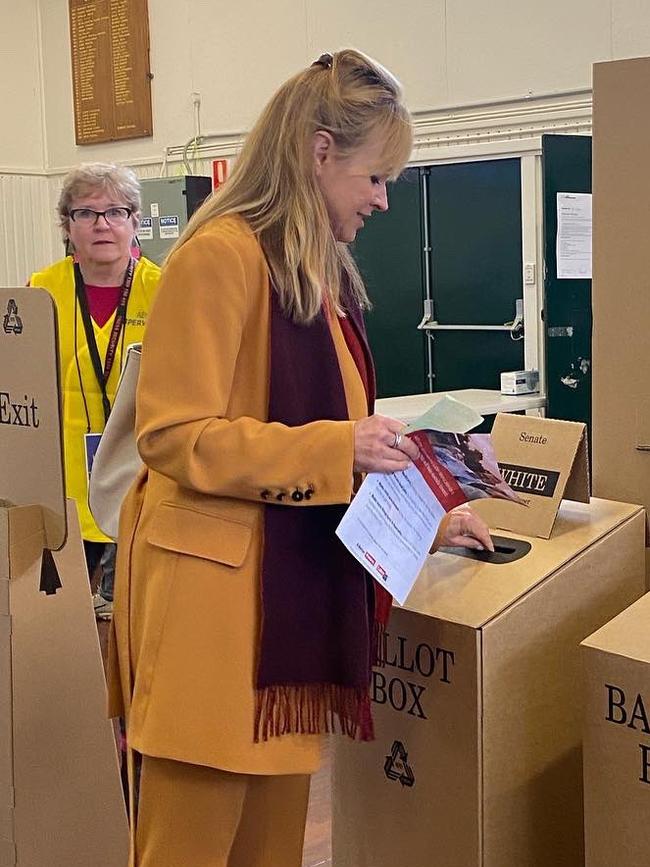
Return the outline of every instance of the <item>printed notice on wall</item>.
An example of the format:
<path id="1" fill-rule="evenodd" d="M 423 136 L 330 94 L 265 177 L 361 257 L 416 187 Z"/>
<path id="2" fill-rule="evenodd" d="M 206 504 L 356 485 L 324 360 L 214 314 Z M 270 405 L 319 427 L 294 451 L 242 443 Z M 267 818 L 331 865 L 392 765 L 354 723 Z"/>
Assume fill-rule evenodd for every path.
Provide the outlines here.
<path id="1" fill-rule="evenodd" d="M 556 243 L 557 279 L 590 279 L 592 275 L 592 195 L 588 193 L 575 193 L 557 192 L 557 236 Z"/>
<path id="2" fill-rule="evenodd" d="M 139 241 L 148 240 L 153 240 L 153 221 L 152 217 L 141 217 L 137 234 Z"/>
<path id="3" fill-rule="evenodd" d="M 159 235 L 161 239 L 171 239 L 179 237 L 179 217 L 176 215 L 172 215 L 168 216 L 159 216 Z"/>
<path id="4" fill-rule="evenodd" d="M 149 33 L 147 0 L 69 0 L 71 52 L 76 143 L 83 145 L 152 135 L 151 78 L 149 63 Z"/>

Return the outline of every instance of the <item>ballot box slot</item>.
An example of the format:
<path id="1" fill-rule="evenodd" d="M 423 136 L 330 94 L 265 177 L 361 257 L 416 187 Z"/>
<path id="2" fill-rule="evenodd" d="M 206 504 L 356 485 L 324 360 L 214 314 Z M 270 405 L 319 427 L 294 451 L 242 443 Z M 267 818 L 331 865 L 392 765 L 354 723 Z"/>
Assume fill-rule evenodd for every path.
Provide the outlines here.
<path id="1" fill-rule="evenodd" d="M 531 543 L 524 540 L 509 538 L 495 535 L 491 535 L 494 546 L 494 553 L 486 550 L 481 551 L 463 547 L 442 547 L 438 550 L 444 553 L 451 554 L 491 564 L 502 564 L 514 562 L 526 556 L 531 550 Z"/>

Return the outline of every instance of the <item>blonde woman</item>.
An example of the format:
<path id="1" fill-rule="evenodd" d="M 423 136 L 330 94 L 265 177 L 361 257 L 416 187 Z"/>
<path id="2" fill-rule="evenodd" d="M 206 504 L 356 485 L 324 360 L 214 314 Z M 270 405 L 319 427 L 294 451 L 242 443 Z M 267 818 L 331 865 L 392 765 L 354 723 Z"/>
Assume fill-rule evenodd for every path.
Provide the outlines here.
<path id="1" fill-rule="evenodd" d="M 321 735 L 333 730 L 361 739 L 372 737 L 369 686 L 373 633 L 385 620 L 390 603 L 333 535 L 361 473 L 403 470 L 418 454 L 395 420 L 373 414 L 374 376 L 360 312 L 369 302 L 347 246 L 372 214 L 388 209 L 386 182 L 400 173 L 412 149 L 412 128 L 399 83 L 387 70 L 354 49 L 324 56 L 284 84 L 271 100 L 248 137 L 229 182 L 196 213 L 167 261 L 145 337 L 137 408 L 138 446 L 146 467 L 129 494 L 122 512 L 114 625 L 113 712 L 126 714 L 129 746 L 143 756 L 139 804 L 133 824 L 132 866 L 152 867 L 300 867 L 310 776 L 318 767 Z M 485 526 L 465 511 L 446 526 L 444 538 L 490 545 Z"/>

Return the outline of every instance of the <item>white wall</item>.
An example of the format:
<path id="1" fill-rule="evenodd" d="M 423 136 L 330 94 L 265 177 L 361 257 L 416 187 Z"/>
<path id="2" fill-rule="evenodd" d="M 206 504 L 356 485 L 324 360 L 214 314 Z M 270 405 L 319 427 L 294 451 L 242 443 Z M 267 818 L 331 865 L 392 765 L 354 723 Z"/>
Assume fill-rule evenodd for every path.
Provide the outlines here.
<path id="1" fill-rule="evenodd" d="M 612 13 L 611 17 L 612 25 L 612 59 L 620 59 L 628 57 L 647 56 L 650 52 L 650 4 L 645 0 L 612 0 Z"/>
<path id="2" fill-rule="evenodd" d="M 12 0 L 0 0 L 0 170 L 11 169 L 42 171 L 44 160 L 44 125 L 41 111 L 40 56 L 38 16 L 38 0 L 23 0 L 19 3 Z"/>
<path id="3" fill-rule="evenodd" d="M 161 154 L 164 146 L 181 144 L 194 134 L 192 92 L 201 94 L 201 122 L 203 132 L 245 131 L 277 84 L 325 51 L 352 44 L 379 58 L 403 80 L 411 109 L 421 111 L 476 102 L 590 87 L 592 62 L 611 58 L 650 53 L 650 4 L 645 0 L 524 0 L 518 4 L 503 0 L 417 0 L 399 11 L 393 0 L 276 0 L 272 3 L 244 0 L 227 4 L 206 0 L 149 0 L 154 123 L 154 138 L 109 144 L 77 147 L 74 143 L 67 0 L 40 0 L 43 37 L 44 94 L 48 168 L 67 168 L 83 159 L 110 158 L 128 160 L 149 159 Z M 24 40 L 24 24 L 16 42 Z"/>
<path id="4" fill-rule="evenodd" d="M 422 129 L 449 130 L 445 148 L 437 150 L 439 158 L 463 158 L 468 149 L 458 126 L 463 106 L 492 102 L 493 110 L 483 137 L 483 153 L 489 154 L 500 124 L 505 124 L 499 106 L 511 106 L 500 140 L 524 138 L 530 117 L 530 98 L 542 94 L 575 92 L 591 87 L 591 64 L 597 60 L 650 54 L 650 2 L 646 0 L 525 0 L 414 0 L 403 9 L 392 0 L 277 0 L 266 4 L 253 0 L 226 3 L 209 0 L 149 0 L 154 137 L 81 147 L 74 143 L 68 0 L 0 0 L 0 98 L 3 120 L 0 130 L 0 190 L 4 198 L 0 236 L 0 283 L 23 281 L 25 269 L 38 266 L 59 250 L 51 209 L 61 174 L 80 161 L 104 159 L 134 163 L 142 175 L 158 174 L 165 147 L 185 144 L 196 132 L 192 93 L 200 93 L 202 133 L 244 133 L 278 83 L 325 51 L 352 44 L 379 58 L 402 79 L 411 108 L 416 112 Z M 568 113 L 550 104 L 531 131 L 532 136 Z M 36 177 L 24 202 L 20 183 L 3 180 L 3 175 Z M 416 155 L 420 161 L 431 158 L 430 137 L 424 136 Z M 31 221 L 33 240 L 24 245 L 25 223 Z M 237 135 L 222 145 L 222 153 L 234 149 Z M 48 213 L 29 212 L 47 203 Z M 6 251 L 7 243 L 20 249 Z"/>
<path id="5" fill-rule="evenodd" d="M 23 284 L 36 263 L 50 253 L 51 224 L 47 184 L 43 174 L 46 162 L 45 127 L 43 114 L 39 11 L 38 0 L 24 0 L 20 4 L 9 0 L 0 1 L 0 284 Z"/>

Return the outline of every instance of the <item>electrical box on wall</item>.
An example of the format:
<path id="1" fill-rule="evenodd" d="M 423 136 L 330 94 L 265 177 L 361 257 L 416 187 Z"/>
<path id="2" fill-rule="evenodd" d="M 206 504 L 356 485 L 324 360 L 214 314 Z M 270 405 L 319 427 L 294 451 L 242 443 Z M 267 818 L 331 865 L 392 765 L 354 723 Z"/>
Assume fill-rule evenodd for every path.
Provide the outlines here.
<path id="1" fill-rule="evenodd" d="M 142 196 L 142 210 L 138 237 L 144 256 L 157 263 L 161 264 L 168 251 L 178 238 L 193 213 L 212 191 L 212 181 L 210 177 L 189 175 L 164 178 L 147 179 L 141 180 Z"/>

